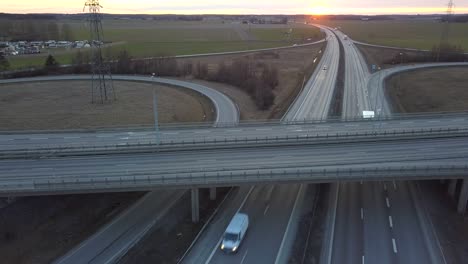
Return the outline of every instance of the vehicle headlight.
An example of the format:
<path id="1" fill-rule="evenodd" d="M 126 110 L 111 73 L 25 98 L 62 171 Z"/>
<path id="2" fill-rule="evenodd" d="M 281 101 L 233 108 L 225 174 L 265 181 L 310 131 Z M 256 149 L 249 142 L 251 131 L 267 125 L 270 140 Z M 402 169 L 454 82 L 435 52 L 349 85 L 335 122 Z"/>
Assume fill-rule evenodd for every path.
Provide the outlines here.
<path id="1" fill-rule="evenodd" d="M 232 250 L 233 252 L 237 250 L 237 246 L 236 246 L 235 247 L 234 246 Z"/>
<path id="2" fill-rule="evenodd" d="M 224 244 L 222 244 L 221 247 L 222 251 L 225 247 Z"/>

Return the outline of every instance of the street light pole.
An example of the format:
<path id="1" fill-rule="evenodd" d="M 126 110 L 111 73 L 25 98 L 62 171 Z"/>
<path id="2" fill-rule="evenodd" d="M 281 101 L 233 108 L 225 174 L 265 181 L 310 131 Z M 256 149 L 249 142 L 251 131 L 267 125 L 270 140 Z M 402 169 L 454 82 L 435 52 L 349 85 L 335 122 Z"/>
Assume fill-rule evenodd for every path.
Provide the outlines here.
<path id="1" fill-rule="evenodd" d="M 158 147 L 160 143 L 159 130 L 158 112 L 157 110 L 157 98 L 155 89 L 153 87 L 153 104 L 154 118 L 155 134 L 156 144 Z M 151 78 L 154 79 L 154 72 Z"/>

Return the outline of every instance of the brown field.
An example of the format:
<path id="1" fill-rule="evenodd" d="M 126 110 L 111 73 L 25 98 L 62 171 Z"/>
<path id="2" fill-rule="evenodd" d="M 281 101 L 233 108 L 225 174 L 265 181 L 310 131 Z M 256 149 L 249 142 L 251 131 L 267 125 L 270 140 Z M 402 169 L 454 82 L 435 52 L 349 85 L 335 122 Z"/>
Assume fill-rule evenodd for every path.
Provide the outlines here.
<path id="1" fill-rule="evenodd" d="M 405 62 L 397 59 L 400 52 L 402 52 L 408 56 L 415 56 L 419 54 L 425 52 L 412 51 L 393 49 L 367 46 L 363 45 L 355 44 L 357 48 L 358 47 L 369 66 L 370 71 L 372 63 L 373 64 L 384 69 L 393 67 L 398 66 L 400 62 Z M 394 64 L 387 62 L 394 61 Z"/>
<path id="2" fill-rule="evenodd" d="M 387 91 L 394 105 L 394 111 L 399 112 L 430 112 L 453 111 L 459 111 L 468 110 L 468 90 L 466 84 L 468 80 L 468 67 L 453 67 L 449 68 L 441 68 L 427 69 L 403 73 L 392 77 L 387 82 Z"/>
<path id="3" fill-rule="evenodd" d="M 19 130 L 66 129 L 127 126 L 132 125 L 149 125 L 154 124 L 152 90 L 156 88 L 157 96 L 159 121 L 163 123 L 176 122 L 199 122 L 213 120 L 212 105 L 207 98 L 195 92 L 185 89 L 142 83 L 115 81 L 114 85 L 118 101 L 108 104 L 90 104 L 90 83 L 86 81 L 59 82 L 50 82 L 0 85 L 0 126 L 2 130 Z"/>

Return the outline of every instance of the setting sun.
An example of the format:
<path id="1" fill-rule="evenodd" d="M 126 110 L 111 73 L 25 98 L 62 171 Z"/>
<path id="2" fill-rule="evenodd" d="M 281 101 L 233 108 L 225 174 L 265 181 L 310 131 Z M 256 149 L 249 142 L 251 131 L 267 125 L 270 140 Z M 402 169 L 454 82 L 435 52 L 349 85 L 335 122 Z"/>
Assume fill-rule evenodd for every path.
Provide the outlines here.
<path id="1" fill-rule="evenodd" d="M 329 13 L 329 8 L 328 8 L 324 6 L 316 6 L 311 8 L 310 7 L 308 14 L 315 15 L 323 15 Z"/>
<path id="2" fill-rule="evenodd" d="M 308 14 L 315 15 L 321 15 L 328 14 L 330 13 L 330 9 L 326 2 L 326 1 L 320 0 L 312 1 L 312 3 L 310 9 L 309 7 Z"/>

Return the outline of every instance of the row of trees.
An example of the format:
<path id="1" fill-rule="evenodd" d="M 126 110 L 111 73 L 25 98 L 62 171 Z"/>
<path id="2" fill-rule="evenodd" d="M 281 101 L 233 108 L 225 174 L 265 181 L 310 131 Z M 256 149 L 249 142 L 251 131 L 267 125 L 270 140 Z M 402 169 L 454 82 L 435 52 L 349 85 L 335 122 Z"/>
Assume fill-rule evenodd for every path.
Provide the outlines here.
<path id="1" fill-rule="evenodd" d="M 264 110 L 269 108 L 274 102 L 275 95 L 273 91 L 279 83 L 277 68 L 261 63 L 253 63 L 247 59 L 236 60 L 231 64 L 221 63 L 215 67 L 209 69 L 207 64 L 187 62 L 182 64 L 177 63 L 176 58 L 160 56 L 156 58 L 144 60 L 133 60 L 127 51 L 123 50 L 119 54 L 116 61 L 111 64 L 112 72 L 122 74 L 140 74 L 149 75 L 154 73 L 158 76 L 192 76 L 199 79 L 225 83 L 239 87 L 250 95 L 254 100 L 258 108 Z"/>
<path id="2" fill-rule="evenodd" d="M 468 55 L 464 53 L 464 49 L 459 45 L 445 44 L 439 45 L 434 45 L 430 52 L 420 52 L 416 53 L 412 52 L 395 52 L 394 56 L 390 59 L 383 62 L 386 64 L 413 63 L 428 62 L 463 62 L 468 61 Z"/>
<path id="3" fill-rule="evenodd" d="M 59 25 L 56 21 L 30 20 L 17 20 L 13 21 L 3 20 L 0 23 L 0 35 L 3 39 L 13 41 L 28 41 L 61 40 L 73 41 L 76 40 L 73 33 L 72 27 L 67 23 Z"/>
<path id="4" fill-rule="evenodd" d="M 223 62 L 218 65 L 215 70 L 209 70 L 206 64 L 197 64 L 197 70 L 193 74 L 196 78 L 211 81 L 226 83 L 240 88 L 250 95 L 254 100 L 257 107 L 261 110 L 267 110 L 274 102 L 275 96 L 273 90 L 279 85 L 279 76 L 277 68 L 263 63 L 254 63 L 250 60 L 245 58 L 233 61 L 233 63 L 229 65 Z"/>
<path id="5" fill-rule="evenodd" d="M 247 59 L 236 60 L 231 64 L 221 63 L 209 69 L 207 64 L 200 63 L 194 64 L 192 62 L 178 63 L 174 57 L 169 57 L 161 56 L 150 59 L 138 60 L 133 60 L 128 51 L 122 50 L 111 64 L 111 72 L 118 74 L 135 74 L 150 75 L 154 73 L 157 76 L 192 76 L 199 79 L 225 83 L 239 87 L 250 95 L 254 100 L 258 108 L 264 110 L 269 108 L 274 102 L 275 95 L 273 91 L 279 84 L 279 78 L 277 68 L 261 63 L 254 63 Z M 75 73 L 85 73 L 90 71 L 88 54 L 77 52 L 72 62 Z"/>

